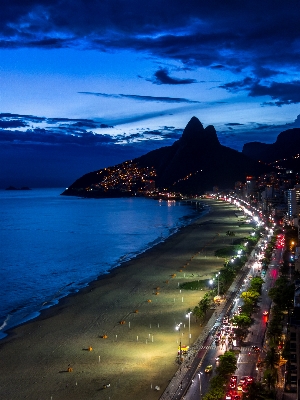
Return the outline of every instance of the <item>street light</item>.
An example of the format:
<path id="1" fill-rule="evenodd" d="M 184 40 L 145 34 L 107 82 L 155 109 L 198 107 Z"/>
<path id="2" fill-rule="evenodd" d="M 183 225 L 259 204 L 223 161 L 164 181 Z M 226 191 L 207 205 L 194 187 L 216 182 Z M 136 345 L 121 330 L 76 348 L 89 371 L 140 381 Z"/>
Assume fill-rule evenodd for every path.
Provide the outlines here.
<path id="1" fill-rule="evenodd" d="M 202 373 L 200 372 L 198 373 L 199 379 L 199 385 L 200 395 L 199 399 L 201 400 L 202 396 L 201 383 L 201 377 Z"/>
<path id="2" fill-rule="evenodd" d="M 182 324 L 182 322 L 181 322 L 175 326 L 175 330 L 176 330 L 180 331 L 180 327 Z"/>
<path id="3" fill-rule="evenodd" d="M 217 275 L 216 273 L 216 277 L 218 278 L 218 293 L 217 293 L 219 297 L 219 277 L 220 273 L 219 271 Z"/>
<path id="4" fill-rule="evenodd" d="M 181 363 L 182 353 L 181 343 L 181 339 L 180 338 L 179 349 L 179 364 Z M 175 326 L 175 330 L 180 331 L 180 327 L 182 324 L 182 322 L 180 323 Z"/>
<path id="5" fill-rule="evenodd" d="M 189 320 L 189 345 L 190 343 L 191 336 L 190 331 L 190 316 L 192 313 L 192 311 L 189 311 L 186 315 L 186 316 Z"/>

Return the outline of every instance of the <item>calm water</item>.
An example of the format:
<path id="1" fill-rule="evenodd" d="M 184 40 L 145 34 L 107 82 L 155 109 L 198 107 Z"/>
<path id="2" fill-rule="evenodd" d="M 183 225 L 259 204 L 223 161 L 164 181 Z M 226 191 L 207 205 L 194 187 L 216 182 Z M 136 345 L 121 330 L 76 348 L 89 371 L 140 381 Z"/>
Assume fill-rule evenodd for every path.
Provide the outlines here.
<path id="1" fill-rule="evenodd" d="M 41 310 L 54 304 L 62 297 L 70 293 L 77 291 L 99 276 L 164 239 L 197 216 L 196 211 L 181 203 L 158 201 L 141 198 L 117 199 L 83 199 L 59 195 L 63 189 L 36 189 L 29 191 L 0 191 L 0 277 L 1 281 L 0 302 L 0 339 L 5 336 L 5 330 L 38 315 Z"/>

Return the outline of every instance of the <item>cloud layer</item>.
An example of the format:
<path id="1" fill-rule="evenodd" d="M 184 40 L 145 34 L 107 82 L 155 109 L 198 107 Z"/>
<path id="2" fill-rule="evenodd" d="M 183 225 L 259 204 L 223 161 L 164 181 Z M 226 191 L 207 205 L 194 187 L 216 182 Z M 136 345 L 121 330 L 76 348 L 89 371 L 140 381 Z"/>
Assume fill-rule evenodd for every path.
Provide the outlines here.
<path id="1" fill-rule="evenodd" d="M 120 2 L 109 0 L 83 2 L 82 0 L 29 0 L 25 2 L 18 0 L 2 3 L 0 19 L 0 46 L 6 48 L 32 47 L 41 48 L 74 48 L 107 51 L 126 49 L 147 53 L 159 58 L 179 60 L 187 66 L 202 66 L 240 71 L 250 67 L 257 78 L 284 73 L 287 67 L 297 69 L 300 59 L 299 44 L 300 30 L 299 17 L 300 11 L 295 2 L 264 1 L 254 0 L 250 2 L 222 1 L 201 2 L 194 0 L 183 3 L 179 0 L 167 0 L 163 2 L 156 0 L 145 3 L 135 0 Z M 171 77 L 162 69 L 156 72 L 157 83 L 172 84 L 189 84 L 193 81 L 188 79 L 184 82 Z"/>

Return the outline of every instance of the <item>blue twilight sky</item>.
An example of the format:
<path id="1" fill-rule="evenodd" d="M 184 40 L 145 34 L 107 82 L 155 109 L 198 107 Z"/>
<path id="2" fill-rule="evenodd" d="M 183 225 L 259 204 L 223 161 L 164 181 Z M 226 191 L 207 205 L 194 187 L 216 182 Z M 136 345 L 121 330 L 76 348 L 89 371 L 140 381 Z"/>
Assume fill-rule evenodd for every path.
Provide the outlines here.
<path id="1" fill-rule="evenodd" d="M 191 116 L 197 116 L 204 125 L 215 125 L 220 143 L 240 151 L 245 142 L 256 141 L 272 143 L 280 132 L 291 127 L 300 127 L 299 105 L 300 101 L 300 9 L 298 0 L 263 0 L 210 0 L 153 0 L 146 2 L 138 0 L 12 0 L 1 3 L 0 26 L 0 188 L 8 186 L 67 186 L 82 174 L 136 157 L 158 147 L 170 145 L 179 138 Z"/>

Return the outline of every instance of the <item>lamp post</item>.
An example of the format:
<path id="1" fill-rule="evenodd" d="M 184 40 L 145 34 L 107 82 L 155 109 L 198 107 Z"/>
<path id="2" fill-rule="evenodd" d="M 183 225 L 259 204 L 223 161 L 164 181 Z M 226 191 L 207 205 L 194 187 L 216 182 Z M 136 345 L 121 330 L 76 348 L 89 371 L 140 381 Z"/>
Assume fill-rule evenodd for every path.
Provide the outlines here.
<path id="1" fill-rule="evenodd" d="M 192 313 L 192 311 L 189 311 L 186 315 L 186 316 L 189 320 L 189 346 L 190 344 L 191 335 L 190 332 L 190 316 Z"/>
<path id="2" fill-rule="evenodd" d="M 217 275 L 216 273 L 216 277 L 218 278 L 218 293 L 217 293 L 219 297 L 219 277 L 220 273 L 219 271 Z"/>
<path id="3" fill-rule="evenodd" d="M 179 365 L 181 362 L 182 354 L 181 343 L 181 339 L 180 337 L 179 350 Z M 180 333 L 180 327 L 182 324 L 182 322 L 178 324 L 175 326 L 175 329 L 179 331 Z"/>
<path id="4" fill-rule="evenodd" d="M 199 388 L 200 394 L 199 399 L 201 400 L 202 398 L 201 382 L 201 377 L 202 373 L 200 372 L 198 373 L 199 379 Z"/>

